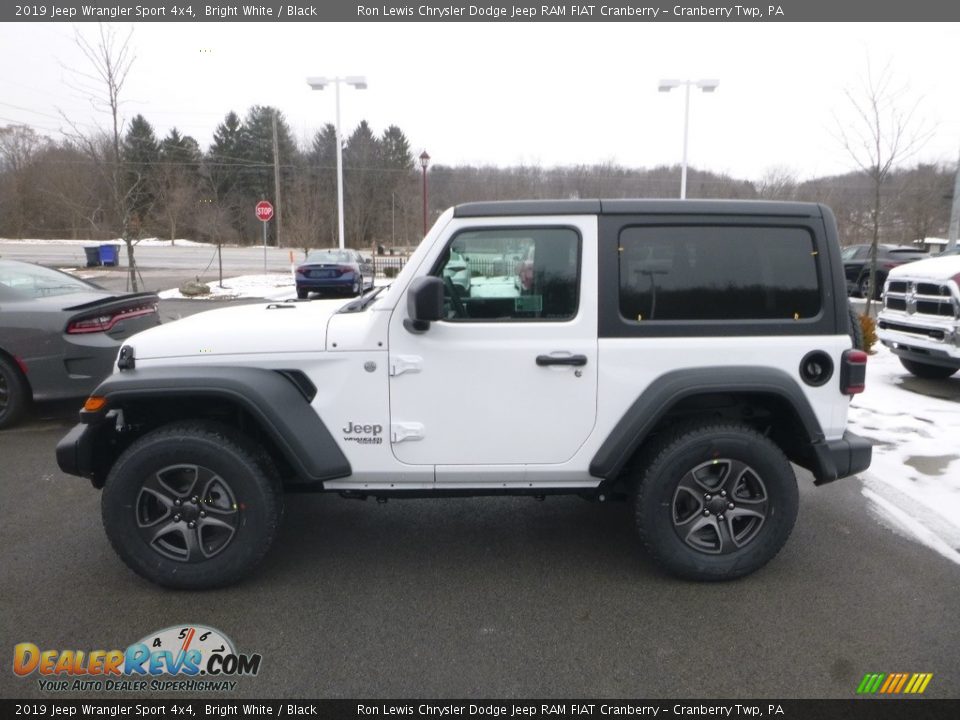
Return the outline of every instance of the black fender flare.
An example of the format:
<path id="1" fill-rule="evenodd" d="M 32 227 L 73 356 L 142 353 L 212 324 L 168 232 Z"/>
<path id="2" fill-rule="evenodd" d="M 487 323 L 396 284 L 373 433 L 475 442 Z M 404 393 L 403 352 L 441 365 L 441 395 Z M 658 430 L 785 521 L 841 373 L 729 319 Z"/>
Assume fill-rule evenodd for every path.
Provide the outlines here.
<path id="1" fill-rule="evenodd" d="M 804 440 L 812 446 L 812 471 L 819 482 L 827 482 L 837 478 L 837 469 L 827 450 L 824 434 L 812 407 L 796 380 L 784 371 L 775 368 L 755 366 L 731 366 L 727 367 L 693 368 L 670 371 L 658 377 L 629 407 L 592 458 L 589 471 L 592 476 L 608 480 L 615 479 L 634 453 L 661 419 L 679 402 L 686 398 L 709 393 L 747 393 L 773 395 L 787 402 L 794 411 L 807 436 Z"/>
<path id="2" fill-rule="evenodd" d="M 101 383 L 91 395 L 107 398 L 106 406 L 95 413 L 81 411 L 81 422 L 96 423 L 109 410 L 137 400 L 189 398 L 220 398 L 236 404 L 248 413 L 270 439 L 302 480 L 316 482 L 349 476 L 352 471 L 349 462 L 310 402 L 316 390 L 308 379 L 300 372 L 246 367 L 196 365 L 137 369 L 113 374 Z"/>

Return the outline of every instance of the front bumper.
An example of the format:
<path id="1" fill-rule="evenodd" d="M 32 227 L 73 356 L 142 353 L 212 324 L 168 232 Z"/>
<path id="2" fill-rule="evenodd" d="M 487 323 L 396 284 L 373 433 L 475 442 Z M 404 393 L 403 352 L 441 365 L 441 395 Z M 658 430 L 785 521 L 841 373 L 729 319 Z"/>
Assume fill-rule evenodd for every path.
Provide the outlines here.
<path id="1" fill-rule="evenodd" d="M 95 474 L 94 461 L 95 427 L 89 424 L 79 423 L 72 428 L 58 443 L 56 447 L 56 456 L 58 465 L 63 472 L 67 474 L 93 479 Z"/>
<path id="2" fill-rule="evenodd" d="M 838 479 L 854 475 L 869 468 L 872 458 L 872 443 L 868 440 L 850 432 L 845 432 L 841 439 L 816 443 L 813 446 L 816 459 L 816 467 L 811 468 L 815 478 L 815 484 L 820 485 L 828 483 Z"/>

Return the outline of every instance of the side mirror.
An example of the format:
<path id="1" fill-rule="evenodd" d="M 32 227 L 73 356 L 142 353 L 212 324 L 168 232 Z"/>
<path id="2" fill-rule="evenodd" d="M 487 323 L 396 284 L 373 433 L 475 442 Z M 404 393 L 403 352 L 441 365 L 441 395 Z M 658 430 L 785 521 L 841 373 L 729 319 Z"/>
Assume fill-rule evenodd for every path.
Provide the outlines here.
<path id="1" fill-rule="evenodd" d="M 432 321 L 440 320 L 443 316 L 444 282 L 440 277 L 428 276 L 415 279 L 411 284 L 407 297 L 407 306 L 409 318 L 404 320 L 404 325 L 410 332 L 419 334 L 428 330 Z"/>

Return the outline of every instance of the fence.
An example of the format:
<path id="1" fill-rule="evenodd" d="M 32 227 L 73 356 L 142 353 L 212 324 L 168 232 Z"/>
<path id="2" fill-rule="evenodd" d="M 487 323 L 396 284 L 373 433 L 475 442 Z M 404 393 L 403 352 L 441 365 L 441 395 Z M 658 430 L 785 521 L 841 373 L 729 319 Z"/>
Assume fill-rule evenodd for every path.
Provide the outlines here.
<path id="1" fill-rule="evenodd" d="M 483 277 L 499 277 L 516 275 L 521 261 L 514 259 L 493 259 L 478 257 L 471 257 L 467 262 L 472 276 Z M 395 276 L 404 266 L 409 258 L 405 256 L 381 256 L 377 255 L 372 258 L 375 269 L 375 277 L 388 277 L 387 271 L 393 268 L 389 276 Z"/>
<path id="2" fill-rule="evenodd" d="M 375 276 L 382 277 L 386 277 L 395 276 L 405 264 L 408 258 L 404 256 L 382 256 L 376 255 L 372 257 L 375 270 Z M 387 270 L 390 271 L 388 276 Z"/>

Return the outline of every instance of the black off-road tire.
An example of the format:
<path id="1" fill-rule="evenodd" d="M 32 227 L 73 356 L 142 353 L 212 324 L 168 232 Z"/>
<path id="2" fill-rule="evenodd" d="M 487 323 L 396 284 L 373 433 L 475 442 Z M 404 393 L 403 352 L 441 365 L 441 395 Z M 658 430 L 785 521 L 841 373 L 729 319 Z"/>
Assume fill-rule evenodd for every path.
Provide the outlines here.
<path id="1" fill-rule="evenodd" d="M 15 425 L 22 419 L 30 404 L 31 398 L 30 390 L 19 369 L 10 359 L 0 353 L 0 429 L 8 428 Z"/>
<path id="2" fill-rule="evenodd" d="M 687 579 L 706 581 L 732 580 L 754 572 L 775 557 L 790 535 L 798 513 L 798 490 L 795 475 L 784 453 L 767 438 L 748 426 L 734 423 L 717 422 L 684 425 L 667 432 L 653 444 L 640 464 L 641 474 L 635 497 L 635 519 L 642 542 L 655 563 L 670 574 Z M 703 514 L 710 509 L 715 527 L 706 524 L 697 534 L 689 534 L 695 523 L 710 523 L 711 519 Z M 688 505 L 692 514 L 688 524 L 676 524 L 688 511 L 677 512 L 681 505 Z M 708 487 L 702 487 L 693 477 L 694 470 L 708 480 Z M 762 510 L 763 521 L 742 514 Z M 711 536 L 716 536 L 717 550 L 707 550 Z M 732 471 L 715 488 L 713 483 L 722 479 L 724 466 Z M 699 499 L 685 489 L 688 484 L 696 486 Z M 720 530 L 722 526 L 728 529 L 726 548 Z M 744 487 L 737 489 L 735 476 L 739 473 Z M 738 531 L 743 542 L 738 545 L 733 539 Z M 751 527 L 751 532 L 744 534 L 742 529 Z M 767 502 L 757 502 L 764 495 Z"/>
<path id="3" fill-rule="evenodd" d="M 899 359 L 904 368 L 917 377 L 927 379 L 945 379 L 950 377 L 957 372 L 959 368 L 953 368 L 945 366 L 934 365 L 920 362 L 900 357 Z"/>
<path id="4" fill-rule="evenodd" d="M 860 317 L 853 307 L 848 304 L 848 311 L 850 326 L 850 334 L 854 349 L 865 350 L 864 344 L 863 328 L 860 321 Z"/>
<path id="5" fill-rule="evenodd" d="M 115 551 L 134 572 L 159 585 L 179 589 L 210 589 L 235 583 L 250 572 L 265 556 L 277 533 L 283 505 L 282 485 L 268 455 L 253 441 L 226 426 L 210 422 L 194 421 L 166 425 L 140 438 L 122 453 L 109 473 L 103 489 L 101 506 L 104 528 Z M 220 527 L 206 524 L 216 520 L 233 526 L 231 535 Z M 149 536 L 162 527 L 171 528 L 157 540 L 147 541 Z M 197 537 L 192 551 L 186 538 Z M 192 520 L 199 529 L 192 531 L 186 525 Z M 152 515 L 162 518 L 154 524 Z M 196 514 L 205 511 L 204 519 Z M 166 495 L 166 502 L 157 499 Z"/>

